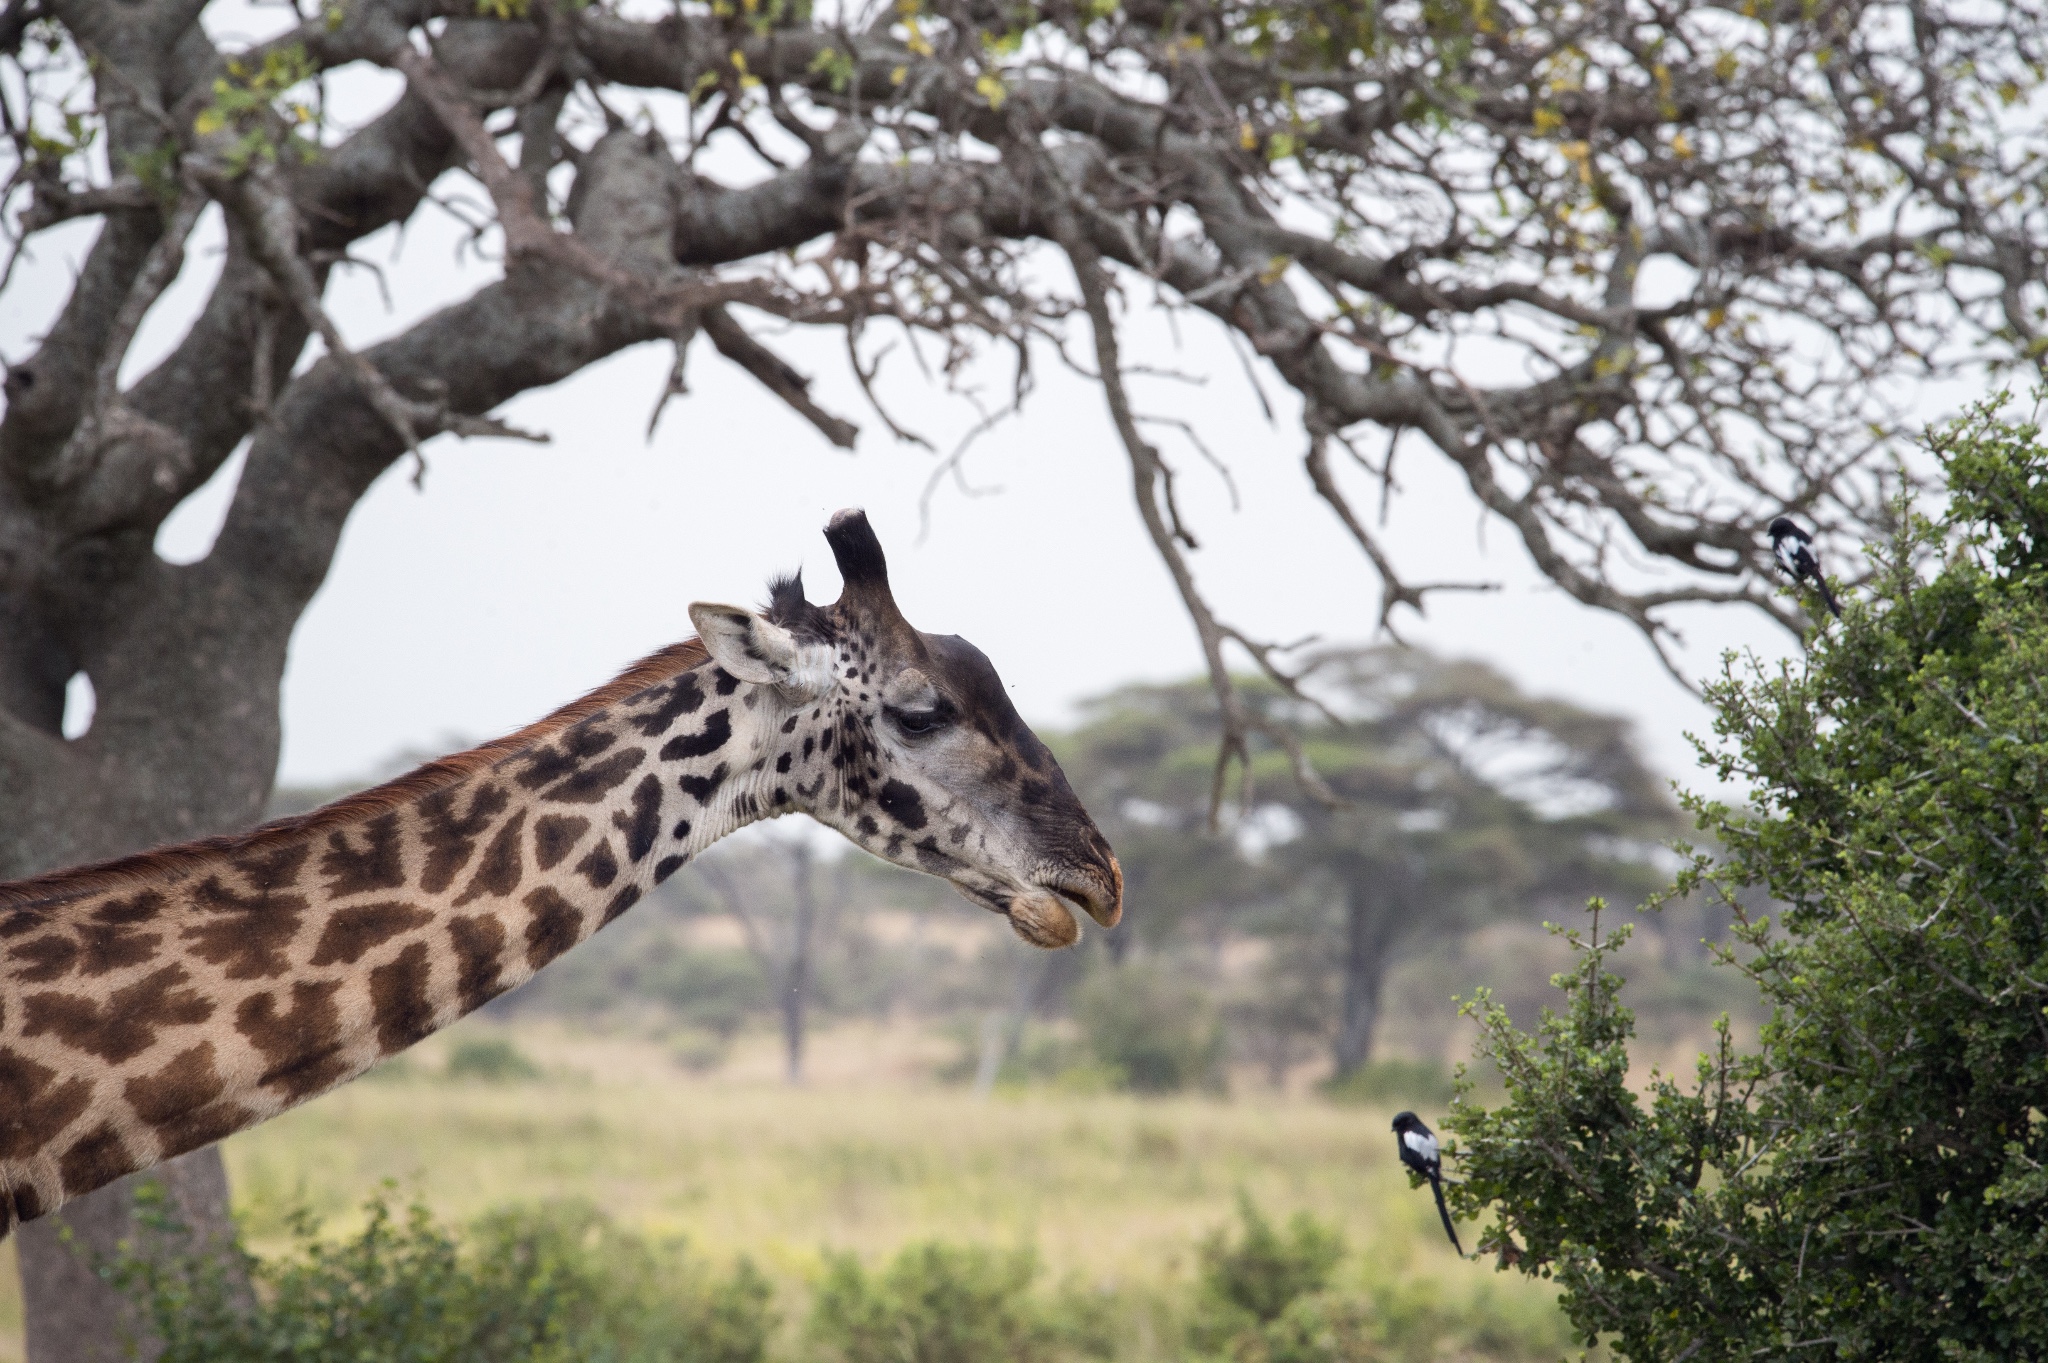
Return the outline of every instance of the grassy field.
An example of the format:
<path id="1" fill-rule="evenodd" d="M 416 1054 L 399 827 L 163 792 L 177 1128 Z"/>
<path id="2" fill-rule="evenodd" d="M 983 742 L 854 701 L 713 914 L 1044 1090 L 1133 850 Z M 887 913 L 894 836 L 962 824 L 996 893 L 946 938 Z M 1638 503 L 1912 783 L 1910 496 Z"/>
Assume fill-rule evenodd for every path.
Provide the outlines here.
<path id="1" fill-rule="evenodd" d="M 1051 1278 L 1069 1277 L 1140 1300 L 1164 1300 L 1192 1281 L 1200 1237 L 1233 1219 L 1240 1192 L 1277 1217 L 1304 1209 L 1341 1227 L 1354 1251 L 1339 1283 L 1370 1281 L 1453 1311 L 1477 1310 L 1534 1344 L 1556 1338 L 1555 1309 L 1539 1286 L 1455 1257 L 1444 1242 L 1427 1193 L 1409 1189 L 1394 1157 L 1387 1112 L 1291 1097 L 1143 1099 L 1034 1090 L 982 1098 L 923 1079 L 941 1043 L 915 1030 L 847 1026 L 817 1038 L 806 1088 L 777 1083 L 771 1040 L 749 1041 L 717 1076 L 691 1077 L 655 1042 L 522 1028 L 516 1042 L 545 1067 L 545 1078 L 500 1084 L 448 1080 L 437 1072 L 451 1037 L 485 1028 L 473 1022 L 421 1047 L 402 1075 L 361 1081 L 226 1143 L 238 1211 L 258 1252 L 282 1248 L 288 1211 L 308 1205 L 337 1233 L 359 1225 L 359 1205 L 388 1181 L 454 1223 L 506 1202 L 587 1197 L 624 1225 L 655 1235 L 678 1235 L 716 1262 L 747 1254 L 775 1281 L 784 1318 L 797 1319 L 826 1250 L 852 1251 L 871 1261 L 924 1238 L 1037 1248 Z M 0 1283 L 0 1359 L 20 1356 L 19 1313 L 10 1253 Z"/>

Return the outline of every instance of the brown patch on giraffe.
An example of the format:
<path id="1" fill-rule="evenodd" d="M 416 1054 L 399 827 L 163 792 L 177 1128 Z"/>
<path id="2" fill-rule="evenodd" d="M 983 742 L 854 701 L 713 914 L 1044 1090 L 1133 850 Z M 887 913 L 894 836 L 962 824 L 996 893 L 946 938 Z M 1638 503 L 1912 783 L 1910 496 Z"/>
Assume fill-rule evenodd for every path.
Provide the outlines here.
<path id="1" fill-rule="evenodd" d="M 574 868 L 576 872 L 584 876 L 594 888 L 601 889 L 607 888 L 616 880 L 619 870 L 619 865 L 608 838 L 599 841 Z"/>
<path id="2" fill-rule="evenodd" d="M 5 940 L 47 927 L 52 920 L 45 914 L 17 910 L 0 916 L 0 940 Z"/>
<path id="3" fill-rule="evenodd" d="M 454 907 L 461 907 L 486 894 L 501 898 L 510 896 L 520 883 L 523 875 L 521 836 L 524 830 L 526 812 L 522 810 L 513 814 L 493 838 L 474 876 L 459 897 L 453 901 Z"/>
<path id="4" fill-rule="evenodd" d="M 535 789 L 578 771 L 586 760 L 610 748 L 617 740 L 617 735 L 595 723 L 601 716 L 592 715 L 567 729 L 556 743 L 530 754 L 516 778 L 526 789 Z"/>
<path id="5" fill-rule="evenodd" d="M 590 820 L 579 816 L 557 815 L 550 814 L 539 817 L 534 826 L 534 850 L 537 867 L 543 871 L 550 870 L 567 856 L 591 826 Z"/>
<path id="6" fill-rule="evenodd" d="M 320 858 L 319 870 L 326 879 L 326 892 L 335 897 L 399 888 L 405 885 L 398 811 L 391 811 L 369 820 L 354 829 L 332 829 L 327 836 L 327 849 Z M 352 832 L 361 836 L 364 845 L 359 849 L 350 844 L 349 836 Z"/>
<path id="7" fill-rule="evenodd" d="M 196 1025 L 211 1016 L 215 1006 L 194 989 L 184 987 L 189 977 L 183 966 L 172 963 L 107 996 L 104 1002 L 84 996 L 53 991 L 30 995 L 23 1000 L 23 1036 L 51 1033 L 67 1044 L 117 1065 L 153 1045 L 159 1026 Z"/>
<path id="8" fill-rule="evenodd" d="M 660 830 L 660 816 L 662 796 L 660 779 L 651 773 L 642 778 L 632 794 L 630 812 L 622 810 L 614 813 L 612 822 L 615 827 L 625 834 L 626 849 L 630 860 L 636 863 L 644 859 L 652 848 Z"/>
<path id="9" fill-rule="evenodd" d="M 398 808 L 414 805 L 431 793 L 454 786 L 551 738 L 596 713 L 709 661 L 707 651 L 695 638 L 665 647 L 632 665 L 611 682 L 529 726 L 496 741 L 428 763 L 405 776 L 303 815 L 274 821 L 249 832 L 205 839 L 0 885 L 0 910 L 16 910 L 72 900 L 90 894 L 132 889 L 147 890 L 160 883 L 216 866 L 221 860 L 251 852 L 303 844 L 329 830 L 351 826 Z M 24 933 L 48 922 L 41 916 L 0 913 L 0 938 Z"/>
<path id="10" fill-rule="evenodd" d="M 448 932 L 457 963 L 457 988 L 462 1011 L 466 1013 L 479 1007 L 505 990 L 501 981 L 503 953 L 507 938 L 505 927 L 497 918 L 486 915 L 455 917 L 448 922 Z"/>
<path id="11" fill-rule="evenodd" d="M 213 915 L 212 920 L 190 924 L 179 935 L 201 959 L 223 967 L 229 980 L 276 978 L 291 968 L 286 949 L 296 935 L 308 901 L 298 894 L 275 894 L 265 888 L 244 896 L 228 888 L 218 876 L 208 876 L 191 891 L 192 906 Z"/>
<path id="12" fill-rule="evenodd" d="M 458 816 L 455 807 L 458 790 L 434 792 L 418 805 L 423 823 L 420 838 L 429 850 L 419 887 L 426 894 L 439 894 L 448 888 L 473 855 L 476 842 L 510 803 L 510 793 L 501 785 L 485 782 L 471 790 L 467 810 Z"/>
<path id="13" fill-rule="evenodd" d="M 339 980 L 293 983 L 289 1008 L 280 1012 L 276 994 L 264 992 L 244 1000 L 236 1009 L 235 1026 L 263 1056 L 267 1064 L 257 1083 L 281 1089 L 290 1102 L 324 1089 L 342 1076 L 346 1069 L 340 1055 L 341 1017 L 333 999 L 341 984 Z"/>
<path id="14" fill-rule="evenodd" d="M 153 1073 L 132 1078 L 123 1087 L 124 1096 L 141 1121 L 158 1129 L 177 1123 L 193 1110 L 213 1104 L 225 1091 L 225 1082 L 216 1069 L 213 1042 L 206 1040 L 182 1052 Z"/>
<path id="15" fill-rule="evenodd" d="M 370 994 L 379 1043 L 386 1056 L 403 1050 L 435 1030 L 435 1012 L 428 993 L 430 967 L 426 943 L 417 941 L 403 949 L 395 959 L 370 973 Z"/>
<path id="16" fill-rule="evenodd" d="M 665 685 L 651 688 L 646 697 L 659 701 L 655 708 L 632 715 L 627 722 L 634 726 L 643 737 L 654 738 L 666 732 L 680 716 L 693 713 L 702 706 L 705 698 L 702 688 L 693 674 L 685 673 Z"/>
<path id="17" fill-rule="evenodd" d="M 229 863 L 249 888 L 257 894 L 268 894 L 297 888 L 298 879 L 312 848 L 304 843 L 272 848 L 254 849 Z"/>
<path id="18" fill-rule="evenodd" d="M 416 905 L 400 901 L 385 901 L 339 909 L 328 920 L 308 964 L 317 967 L 335 963 L 354 964 L 370 951 L 394 936 L 431 922 L 431 913 Z"/>
<path id="19" fill-rule="evenodd" d="M 104 910 L 81 923 L 72 924 L 72 934 L 59 932 L 33 938 L 8 950 L 12 977 L 27 983 L 49 983 L 75 970 L 86 977 L 97 977 L 150 960 L 162 934 L 136 931 L 129 923 L 94 921 L 105 917 Z"/>
<path id="20" fill-rule="evenodd" d="M 630 777 L 644 761 L 645 749 L 637 747 L 624 749 L 587 768 L 572 774 L 544 791 L 540 798 L 553 803 L 587 804 L 599 801 Z"/>
<path id="21" fill-rule="evenodd" d="M 541 887 L 526 896 L 524 901 L 533 913 L 525 933 L 527 963 L 533 969 L 538 969 L 576 944 L 579 939 L 583 915 L 581 911 L 550 887 Z"/>
<path id="22" fill-rule="evenodd" d="M 58 1082 L 58 1071 L 11 1050 L 0 1048 L 0 1159 L 19 1161 L 41 1152 L 49 1142 L 85 1110 L 92 1095 L 92 1083 L 80 1077 Z M 37 1214 L 25 1211 L 25 1218 Z"/>
<path id="23" fill-rule="evenodd" d="M 599 924 L 601 929 L 633 906 L 642 896 L 642 892 L 637 886 L 629 885 L 620 890 L 607 905 Z"/>
<path id="24" fill-rule="evenodd" d="M 56 932 L 21 943 L 8 949 L 8 974 L 16 980 L 27 983 L 48 983 L 69 974 L 81 952 L 78 943 L 66 933 Z"/>
<path id="25" fill-rule="evenodd" d="M 138 1167 L 138 1162 L 129 1152 L 120 1134 L 110 1123 L 102 1122 L 70 1145 L 58 1159 L 59 1173 L 67 1196 L 75 1196 L 104 1185 Z"/>

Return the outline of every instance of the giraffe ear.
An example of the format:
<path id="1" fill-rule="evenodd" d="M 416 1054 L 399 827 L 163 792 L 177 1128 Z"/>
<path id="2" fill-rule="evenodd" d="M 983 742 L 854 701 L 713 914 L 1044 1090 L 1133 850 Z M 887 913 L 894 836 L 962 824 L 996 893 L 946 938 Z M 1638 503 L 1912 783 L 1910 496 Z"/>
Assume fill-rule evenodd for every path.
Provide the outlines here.
<path id="1" fill-rule="evenodd" d="M 743 607 L 701 602 L 688 606 L 688 612 L 711 659 L 733 676 L 750 683 L 784 685 L 792 682 L 800 664 L 798 643 L 788 630 Z"/>

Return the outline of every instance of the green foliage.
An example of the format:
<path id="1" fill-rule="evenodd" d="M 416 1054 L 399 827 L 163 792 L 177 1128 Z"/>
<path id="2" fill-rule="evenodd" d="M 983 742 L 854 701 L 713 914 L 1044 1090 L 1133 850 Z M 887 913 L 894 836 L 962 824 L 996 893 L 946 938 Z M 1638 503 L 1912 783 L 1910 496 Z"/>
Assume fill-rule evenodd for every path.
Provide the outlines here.
<path id="1" fill-rule="evenodd" d="M 450 1363 L 473 1359 L 525 1363 L 761 1363 L 774 1322 L 767 1281 L 743 1259 L 728 1277 L 713 1277 L 674 1245 L 657 1247 L 618 1229 L 592 1207 L 573 1203 L 500 1210 L 477 1221 L 464 1244 L 417 1205 L 400 1221 L 382 1197 L 368 1203 L 366 1227 L 343 1241 L 322 1241 L 310 1216 L 294 1217 L 295 1252 L 281 1259 L 257 1262 L 241 1254 L 255 1281 L 255 1301 L 238 1297 L 220 1256 L 199 1253 L 127 1254 L 108 1268 L 165 1342 L 162 1363 Z M 145 1227 L 155 1244 L 173 1244 L 185 1233 L 160 1195 L 145 1207 Z"/>
<path id="2" fill-rule="evenodd" d="M 465 1036 L 453 1045 L 446 1066 L 447 1076 L 452 1079 L 466 1079 L 492 1083 L 514 1082 L 540 1078 L 543 1070 L 508 1038 Z"/>
<path id="3" fill-rule="evenodd" d="M 1039 1270 L 1036 1256 L 1029 1250 L 1002 1251 L 929 1242 L 904 1248 L 880 1274 L 870 1275 L 852 1255 L 831 1255 L 805 1333 L 811 1354 L 823 1363 L 1052 1363 L 1058 1360 L 1112 1357 L 1116 1348 L 1106 1300 L 1071 1287 L 1050 1297 L 1031 1291 Z"/>
<path id="4" fill-rule="evenodd" d="M 1561 980 L 1566 1006 L 1528 1037 L 1481 1000 L 1484 1048 L 1503 1072 L 1509 1102 L 1496 1112 L 1463 1107 L 1450 1122 L 1462 1146 L 1455 1202 L 1468 1218 L 1494 1207 L 1500 1220 L 1483 1243 L 1507 1264 L 1556 1277 L 1574 1326 L 1634 1359 L 1784 1355 L 1985 1360 L 2048 1355 L 2048 896 L 2048 836 L 2040 796 L 2048 784 L 2048 540 L 2048 453 L 2035 426 L 2002 421 L 1993 402 L 1931 437 L 1951 487 L 1947 513 L 1934 522 L 1901 510 L 1897 536 L 1875 550 L 1869 592 L 1797 667 L 1734 666 L 1713 686 L 1720 778 L 1750 784 L 1753 808 L 1691 800 L 1699 825 L 1726 850 L 1722 863 L 1696 862 L 1679 888 L 1714 888 L 1735 902 L 1747 956 L 1725 961 L 1750 977 L 1774 1012 L 1753 1053 L 1737 1054 L 1726 1033 L 1688 1086 L 1659 1075 L 1642 1098 L 1628 1084 L 1633 1023 L 1608 964 L 1621 935 L 1570 934 L 1580 966 Z M 1784 906 L 1780 921 L 1741 913 L 1737 892 L 1760 886 Z"/>
<path id="5" fill-rule="evenodd" d="M 1157 967 L 1135 964 L 1100 971 L 1075 992 L 1074 1012 L 1087 1046 L 1118 1087 L 1145 1093 L 1170 1093 L 1196 1087 L 1216 1088 L 1222 1083 L 1223 1035 L 1217 1016 L 1203 991 Z"/>
<path id="6" fill-rule="evenodd" d="M 283 151 L 303 159 L 312 155 L 313 145 L 292 136 L 293 130 L 314 120 L 313 111 L 302 102 L 284 100 L 289 90 L 314 78 L 318 70 L 302 44 L 293 43 L 265 52 L 260 64 L 252 67 L 238 59 L 228 62 L 228 76 L 214 80 L 212 102 L 193 119 L 193 132 L 204 138 L 227 131 L 236 134 L 225 155 L 231 173 L 239 175 L 257 160 L 275 161 Z"/>
<path id="7" fill-rule="evenodd" d="M 1298 1297 L 1322 1291 L 1346 1249 L 1339 1232 L 1304 1212 L 1295 1214 L 1282 1234 L 1247 1197 L 1239 1196 L 1240 1234 L 1234 1241 L 1221 1227 L 1203 1242 L 1200 1251 L 1200 1291 L 1207 1318 L 1206 1334 L 1227 1336 L 1246 1326 L 1263 1326 L 1275 1322 Z"/>

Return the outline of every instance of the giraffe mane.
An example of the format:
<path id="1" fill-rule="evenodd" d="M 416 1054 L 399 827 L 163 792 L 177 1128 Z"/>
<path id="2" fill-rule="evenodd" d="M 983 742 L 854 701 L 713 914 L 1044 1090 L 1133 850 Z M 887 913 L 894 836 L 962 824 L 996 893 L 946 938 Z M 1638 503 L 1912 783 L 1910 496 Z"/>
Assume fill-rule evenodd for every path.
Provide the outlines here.
<path id="1" fill-rule="evenodd" d="M 156 884 L 195 872 L 227 856 L 286 845 L 336 827 L 358 823 L 419 800 L 550 737 L 601 710 L 710 659 L 700 640 L 692 638 L 667 646 L 629 666 L 613 680 L 510 735 L 426 763 L 404 775 L 302 814 L 267 822 L 245 832 L 208 837 L 0 885 L 0 911 L 58 906 L 90 894 Z"/>

